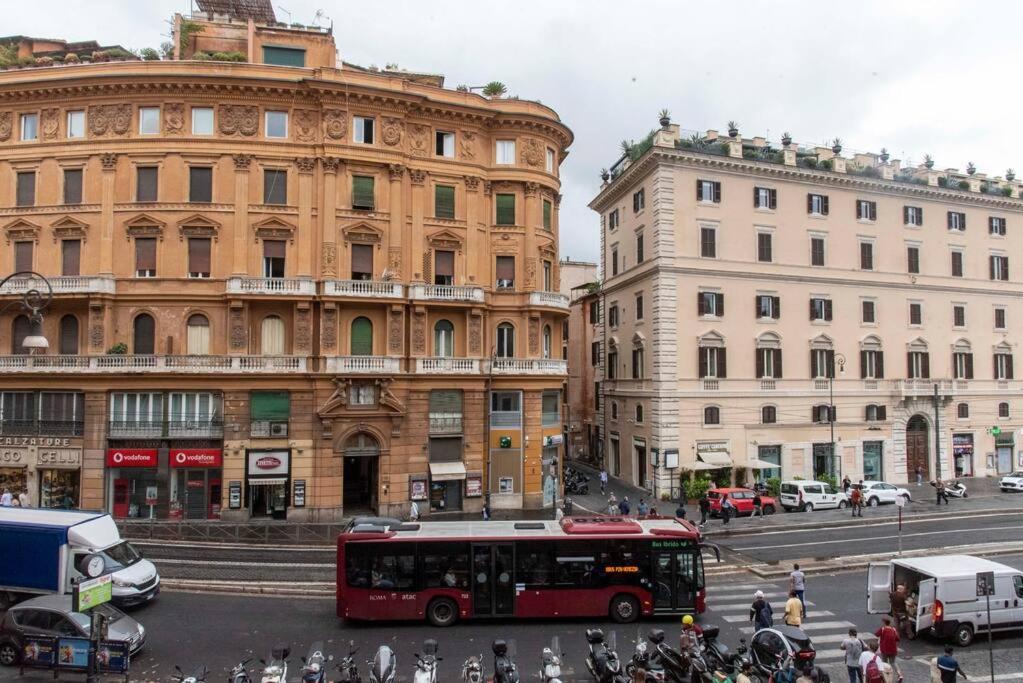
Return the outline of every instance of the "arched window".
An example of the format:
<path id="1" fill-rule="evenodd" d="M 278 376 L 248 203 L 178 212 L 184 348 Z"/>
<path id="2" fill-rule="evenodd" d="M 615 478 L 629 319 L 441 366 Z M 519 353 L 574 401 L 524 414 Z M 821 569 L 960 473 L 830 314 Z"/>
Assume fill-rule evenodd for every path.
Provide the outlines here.
<path id="1" fill-rule="evenodd" d="M 24 315 L 19 315 L 12 321 L 12 346 L 11 353 L 15 355 L 27 355 L 30 351 L 23 347 L 24 340 L 31 334 L 31 323 L 29 318 Z"/>
<path id="2" fill-rule="evenodd" d="M 709 406 L 704 408 L 704 425 L 716 425 L 720 424 L 720 409 L 715 406 Z"/>
<path id="3" fill-rule="evenodd" d="M 497 325 L 497 336 L 496 353 L 498 358 L 510 358 L 514 357 L 515 351 L 514 349 L 515 333 L 514 327 L 509 323 L 505 322 Z"/>
<path id="4" fill-rule="evenodd" d="M 642 404 L 637 404 L 635 407 L 635 421 L 638 423 L 642 423 L 644 419 L 644 409 Z"/>
<path id="5" fill-rule="evenodd" d="M 726 364 L 725 338 L 714 330 L 700 337 L 698 341 L 698 370 L 700 379 L 722 379 L 727 377 Z"/>
<path id="6" fill-rule="evenodd" d="M 449 320 L 440 320 L 435 324 L 434 333 L 434 355 L 438 357 L 449 357 L 453 356 L 453 346 L 454 326 Z"/>
<path id="7" fill-rule="evenodd" d="M 545 325 L 542 334 L 542 357 L 545 359 L 550 359 L 552 352 L 552 331 L 550 325 Z"/>
<path id="8" fill-rule="evenodd" d="M 151 315 L 143 313 L 137 316 L 134 321 L 133 332 L 133 353 L 137 355 L 153 355 L 155 352 L 155 320 Z"/>
<path id="9" fill-rule="evenodd" d="M 957 417 L 960 419 L 969 419 L 969 404 L 964 402 L 957 405 Z"/>
<path id="10" fill-rule="evenodd" d="M 356 356 L 369 356 L 373 355 L 373 328 L 372 323 L 367 317 L 358 317 L 352 321 L 351 328 L 350 351 L 351 355 Z"/>
<path id="11" fill-rule="evenodd" d="M 79 351 L 79 326 L 77 317 L 69 314 L 62 317 L 60 321 L 59 344 L 59 353 L 63 355 L 76 355 Z"/>
<path id="12" fill-rule="evenodd" d="M 998 406 L 998 416 L 1001 418 L 1007 418 L 1010 416 L 1009 409 L 1009 402 L 1000 402 Z"/>
<path id="13" fill-rule="evenodd" d="M 285 326 L 283 321 L 278 315 L 270 315 L 263 319 L 261 326 L 261 353 L 264 355 L 283 355 L 285 352 L 286 338 Z"/>
<path id="14" fill-rule="evenodd" d="M 775 406 L 763 406 L 761 410 L 762 414 L 762 424 L 773 424 L 777 422 L 777 412 Z"/>
<path id="15" fill-rule="evenodd" d="M 192 314 L 187 321 L 187 337 L 186 341 L 187 351 L 188 355 L 205 355 L 209 354 L 210 335 L 210 328 L 209 321 L 204 315 L 198 314 Z"/>

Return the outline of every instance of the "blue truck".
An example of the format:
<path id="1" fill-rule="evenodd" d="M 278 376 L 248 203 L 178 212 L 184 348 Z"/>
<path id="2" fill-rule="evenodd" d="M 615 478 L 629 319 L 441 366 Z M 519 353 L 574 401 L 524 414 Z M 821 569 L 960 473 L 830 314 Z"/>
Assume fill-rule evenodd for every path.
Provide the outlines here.
<path id="1" fill-rule="evenodd" d="M 119 606 L 129 606 L 150 601 L 159 593 L 160 579 L 156 567 L 120 536 L 116 525 L 109 514 L 97 512 L 1 507 L 0 513 L 0 566 L 0 602 L 9 604 L 42 594 L 71 594 L 73 584 L 83 576 L 77 568 L 86 556 L 96 554 L 104 559 L 104 573 L 112 574 L 113 602 Z"/>

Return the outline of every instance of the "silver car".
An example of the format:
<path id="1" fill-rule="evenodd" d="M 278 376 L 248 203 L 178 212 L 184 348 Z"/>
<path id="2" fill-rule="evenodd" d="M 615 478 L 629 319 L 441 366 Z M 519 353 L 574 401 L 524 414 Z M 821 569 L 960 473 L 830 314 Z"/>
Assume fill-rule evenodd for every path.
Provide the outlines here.
<path id="1" fill-rule="evenodd" d="M 72 595 L 53 595 L 30 599 L 9 608 L 0 623 L 0 665 L 13 666 L 19 662 L 22 651 L 22 637 L 27 636 L 90 637 L 91 621 L 89 614 L 72 611 Z M 108 639 L 115 641 L 128 641 L 131 655 L 135 655 L 143 647 L 145 640 L 145 629 L 141 624 L 111 605 L 103 604 L 93 608 L 108 618 Z"/>

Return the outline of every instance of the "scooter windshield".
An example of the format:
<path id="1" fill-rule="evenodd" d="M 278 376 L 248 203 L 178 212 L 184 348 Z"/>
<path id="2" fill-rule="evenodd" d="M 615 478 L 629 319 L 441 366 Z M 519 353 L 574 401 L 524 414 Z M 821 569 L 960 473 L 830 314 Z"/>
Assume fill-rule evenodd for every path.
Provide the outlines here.
<path id="1" fill-rule="evenodd" d="M 373 669 L 376 680 L 382 683 L 389 680 L 393 673 L 395 666 L 395 660 L 393 651 L 388 646 L 383 646 L 378 649 L 374 658 Z"/>

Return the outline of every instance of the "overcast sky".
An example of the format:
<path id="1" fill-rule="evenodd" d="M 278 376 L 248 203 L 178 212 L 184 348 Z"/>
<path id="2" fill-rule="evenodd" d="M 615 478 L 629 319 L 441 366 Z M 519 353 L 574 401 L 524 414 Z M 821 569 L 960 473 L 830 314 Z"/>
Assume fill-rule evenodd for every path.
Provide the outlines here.
<path id="1" fill-rule="evenodd" d="M 876 151 L 885 145 L 894 157 L 919 162 L 925 152 L 934 155 L 937 168 L 959 167 L 972 160 L 981 172 L 1001 176 L 1009 165 L 1023 170 L 1020 148 L 1019 27 L 1023 18 L 1023 4 L 1017 0 L 979 3 L 898 0 L 729 2 L 570 0 L 520 0 L 500 3 L 453 0 L 389 0 L 385 2 L 343 2 L 336 0 L 284 0 L 274 3 L 279 19 L 311 24 L 318 8 L 334 21 L 336 42 L 344 60 L 365 65 L 397 62 L 404 69 L 444 73 L 448 86 L 503 81 L 512 93 L 553 106 L 576 136 L 562 171 L 564 200 L 561 206 L 562 257 L 597 260 L 599 244 L 597 216 L 586 207 L 599 188 L 599 169 L 613 164 L 622 138 L 640 139 L 656 124 L 657 110 L 666 106 L 683 129 L 723 129 L 734 118 L 744 136 L 763 135 L 776 142 L 786 129 L 800 143 L 821 143 L 840 136 L 847 151 Z M 190 9 L 188 0 L 52 0 L 36 3 L 4 3 L 4 32 L 121 44 L 133 48 L 158 45 L 167 38 L 171 14 Z"/>

